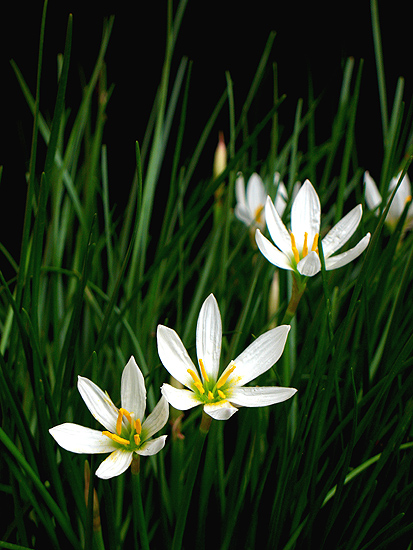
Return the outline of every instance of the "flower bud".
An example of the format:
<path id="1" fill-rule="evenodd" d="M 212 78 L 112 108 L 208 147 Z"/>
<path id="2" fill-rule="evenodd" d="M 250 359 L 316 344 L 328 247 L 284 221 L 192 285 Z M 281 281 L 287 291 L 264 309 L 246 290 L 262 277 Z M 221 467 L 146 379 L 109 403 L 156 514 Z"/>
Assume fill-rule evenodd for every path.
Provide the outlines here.
<path id="1" fill-rule="evenodd" d="M 227 165 L 227 149 L 225 144 L 223 132 L 221 130 L 219 133 L 219 139 L 217 147 L 215 151 L 213 169 L 213 176 L 215 180 L 225 169 Z"/>

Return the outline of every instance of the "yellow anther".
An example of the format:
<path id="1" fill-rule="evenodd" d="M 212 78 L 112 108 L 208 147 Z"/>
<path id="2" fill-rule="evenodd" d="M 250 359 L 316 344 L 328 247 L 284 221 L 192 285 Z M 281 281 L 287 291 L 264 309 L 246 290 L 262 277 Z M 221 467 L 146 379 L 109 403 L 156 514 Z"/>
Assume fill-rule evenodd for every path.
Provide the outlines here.
<path id="1" fill-rule="evenodd" d="M 412 196 L 410 195 L 408 195 L 405 200 L 405 204 L 406 204 L 412 201 Z"/>
<path id="2" fill-rule="evenodd" d="M 292 232 L 290 232 L 290 236 L 291 240 L 292 249 L 296 263 L 300 262 L 300 258 L 298 250 L 296 245 L 295 238 Z"/>
<path id="3" fill-rule="evenodd" d="M 199 377 L 195 371 L 191 369 L 187 369 L 188 374 L 189 373 L 193 380 L 195 384 L 200 383 L 201 383 Z"/>
<path id="4" fill-rule="evenodd" d="M 139 446 L 140 442 L 140 438 L 139 434 L 135 434 L 134 436 L 134 440 L 136 445 Z"/>
<path id="5" fill-rule="evenodd" d="M 108 431 L 103 431 L 102 434 L 108 437 L 114 441 L 120 444 L 125 445 L 129 445 L 130 443 L 129 441 L 119 436 Z"/>
<path id="6" fill-rule="evenodd" d="M 218 389 L 218 394 L 221 399 L 225 399 L 226 397 L 224 393 L 222 391 Z"/>
<path id="7" fill-rule="evenodd" d="M 138 435 L 142 434 L 141 433 L 142 428 L 140 419 L 139 418 L 135 420 L 135 430 Z"/>
<path id="8" fill-rule="evenodd" d="M 304 242 L 302 252 L 302 257 L 304 258 L 308 253 L 308 242 L 307 244 L 308 237 L 308 233 L 306 232 L 304 232 Z"/>
<path id="9" fill-rule="evenodd" d="M 217 383 L 216 388 L 218 389 L 222 387 L 225 384 L 229 377 L 231 373 L 235 370 L 236 366 L 234 363 L 233 365 L 226 370 L 220 378 Z"/>
<path id="10" fill-rule="evenodd" d="M 311 250 L 312 251 L 314 251 L 318 253 L 318 241 L 319 235 L 320 234 L 316 233 L 314 238 L 313 243 Z"/>
<path id="11" fill-rule="evenodd" d="M 120 408 L 116 425 L 116 430 L 119 436 L 121 434 L 122 420 L 125 415 L 131 425 L 132 423 L 131 415 L 126 409 Z"/>
<path id="12" fill-rule="evenodd" d="M 122 408 L 119 410 L 125 415 L 128 420 L 130 424 L 132 424 L 132 420 L 131 415 L 126 409 Z"/>
<path id="13" fill-rule="evenodd" d="M 203 377 L 206 382 L 209 382 L 209 379 L 205 369 L 205 367 L 202 359 L 199 359 L 199 363 L 201 372 Z"/>
<path id="14" fill-rule="evenodd" d="M 191 369 L 187 369 L 187 371 L 193 379 L 195 387 L 199 390 L 202 395 L 205 391 L 205 390 L 200 379 L 199 378 L 196 372 Z"/>
<path id="15" fill-rule="evenodd" d="M 261 224 L 262 220 L 262 214 L 264 207 L 263 205 L 259 205 L 256 209 L 255 212 L 254 219 L 256 223 Z"/>
<path id="16" fill-rule="evenodd" d="M 209 400 L 213 400 L 214 398 L 214 396 L 212 392 L 210 391 L 208 391 L 208 398 Z"/>

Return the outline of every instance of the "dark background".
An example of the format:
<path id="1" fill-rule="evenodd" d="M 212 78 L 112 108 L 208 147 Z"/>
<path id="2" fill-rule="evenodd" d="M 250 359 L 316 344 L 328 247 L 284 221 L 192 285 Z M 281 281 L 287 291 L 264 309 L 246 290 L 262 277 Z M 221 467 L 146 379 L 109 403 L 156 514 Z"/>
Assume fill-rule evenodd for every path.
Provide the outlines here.
<path id="1" fill-rule="evenodd" d="M 298 98 L 307 98 L 308 74 L 312 74 L 316 94 L 326 92 L 319 111 L 317 132 L 321 141 L 329 135 L 338 100 L 343 62 L 349 55 L 355 58 L 357 68 L 360 58 L 365 59 L 357 122 L 357 137 L 360 163 L 378 177 L 381 164 L 382 144 L 381 126 L 369 1 L 353 0 L 341 3 L 268 1 L 240 2 L 211 0 L 207 2 L 189 0 L 175 51 L 176 63 L 184 55 L 193 61 L 187 129 L 183 152 L 189 155 L 218 99 L 226 87 L 225 70 L 229 71 L 233 80 L 236 108 L 242 106 L 271 29 L 277 32 L 271 57 L 278 65 L 279 94 L 286 93 L 287 98 L 279 114 L 281 124 L 291 132 Z M 45 54 L 41 89 L 42 109 L 52 112 L 56 90 L 56 54 L 63 51 L 68 14 L 73 13 L 73 47 L 67 103 L 76 109 L 80 95 L 79 72 L 81 67 L 89 78 L 99 49 L 103 19 L 112 13 L 116 16 L 106 58 L 108 82 L 116 85 L 107 110 L 108 117 L 104 139 L 108 149 L 111 191 L 115 201 L 130 184 L 135 166 L 135 140 L 142 141 L 153 99 L 159 81 L 164 54 L 167 1 L 125 2 L 50 0 L 46 19 Z M 2 9 L 0 21 L 0 164 L 5 166 L 0 186 L 1 198 L 0 230 L 19 234 L 25 198 L 25 173 L 29 157 L 32 119 L 10 65 L 10 59 L 14 58 L 33 91 L 35 86 L 40 24 L 43 2 L 36 0 L 29 3 L 16 2 Z M 391 107 L 398 76 L 406 78 L 405 99 L 409 105 L 413 85 L 412 66 L 411 18 L 406 12 L 406 2 L 396 0 L 392 2 L 380 2 L 380 17 L 389 103 Z M 255 113 L 258 122 L 271 108 L 271 70 L 261 93 Z M 205 178 L 209 175 L 216 141 L 210 141 L 205 152 Z M 225 108 L 218 124 L 225 132 L 229 124 Z"/>

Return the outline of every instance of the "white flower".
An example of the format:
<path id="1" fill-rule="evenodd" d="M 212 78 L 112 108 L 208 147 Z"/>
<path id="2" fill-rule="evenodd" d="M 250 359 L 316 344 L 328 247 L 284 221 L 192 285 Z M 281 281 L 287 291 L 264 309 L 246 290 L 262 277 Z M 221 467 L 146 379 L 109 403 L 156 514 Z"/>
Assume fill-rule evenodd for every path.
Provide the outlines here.
<path id="1" fill-rule="evenodd" d="M 231 417 L 240 406 L 253 407 L 265 406 L 285 401 L 294 395 L 297 390 L 293 388 L 277 387 L 243 387 L 249 382 L 268 370 L 281 357 L 290 327 L 286 325 L 272 329 L 260 336 L 243 352 L 229 364 L 219 378 L 218 376 L 222 336 L 221 315 L 215 298 L 211 293 L 203 304 L 198 318 L 196 334 L 196 345 L 200 374 L 191 360 L 181 340 L 175 331 L 163 325 L 159 325 L 157 331 L 158 353 L 163 364 L 172 376 L 188 389 L 177 389 L 166 383 L 161 388 L 162 393 L 173 407 L 179 410 L 186 410 L 201 404 L 208 415 L 217 420 L 225 420 Z"/>
<path id="2" fill-rule="evenodd" d="M 235 216 L 248 226 L 258 227 L 263 230 L 265 226 L 264 210 L 267 194 L 264 184 L 261 178 L 257 173 L 253 173 L 249 179 L 246 188 L 243 175 L 240 173 L 237 178 L 235 184 L 235 190 L 237 203 L 234 210 Z M 282 216 L 286 206 L 287 196 L 287 192 L 283 182 L 279 182 L 280 175 L 277 171 L 274 176 L 274 184 L 278 185 L 278 189 L 275 201 L 277 211 Z"/>
<path id="3" fill-rule="evenodd" d="M 401 182 L 390 205 L 385 222 L 392 228 L 394 228 L 403 212 L 407 202 L 412 200 L 411 191 L 411 184 L 407 172 Z M 370 210 L 374 211 L 380 206 L 382 199 L 375 182 L 367 170 L 364 175 L 365 193 L 365 198 L 367 206 Z M 398 176 L 391 179 L 388 189 L 388 199 L 389 199 L 400 178 L 401 172 Z M 413 225 L 413 202 L 408 209 L 406 217 L 406 227 Z"/>
<path id="4" fill-rule="evenodd" d="M 163 396 L 150 414 L 142 424 L 146 403 L 146 392 L 143 375 L 132 356 L 123 370 L 121 381 L 121 409 L 117 408 L 108 395 L 89 379 L 78 376 L 78 389 L 84 401 L 94 418 L 105 427 L 105 431 L 96 430 L 72 423 L 64 423 L 48 430 L 60 446 L 71 452 L 90 454 L 111 452 L 110 456 L 105 459 L 96 471 L 96 475 L 101 478 L 106 479 L 119 475 L 127 469 L 132 461 L 134 453 L 146 456 L 154 455 L 164 447 L 166 435 L 151 440 L 149 439 L 165 425 L 169 416 L 169 405 Z"/>
<path id="5" fill-rule="evenodd" d="M 272 202 L 268 196 L 265 207 L 265 216 L 268 229 L 275 246 L 263 235 L 259 229 L 256 230 L 256 242 L 263 255 L 272 263 L 280 268 L 291 270 L 305 276 L 313 276 L 321 270 L 321 264 L 318 253 L 318 241 L 320 229 L 321 208 L 319 198 L 310 181 L 306 180 L 295 197 L 291 211 L 291 232 L 287 230 Z M 362 214 L 362 207 L 359 205 L 354 208 L 332 228 L 322 240 L 323 251 L 327 270 L 335 269 L 345 265 L 360 255 L 368 245 L 370 238 L 370 232 L 353 248 L 340 254 L 333 256 L 333 254 L 347 242 L 358 227 Z"/>

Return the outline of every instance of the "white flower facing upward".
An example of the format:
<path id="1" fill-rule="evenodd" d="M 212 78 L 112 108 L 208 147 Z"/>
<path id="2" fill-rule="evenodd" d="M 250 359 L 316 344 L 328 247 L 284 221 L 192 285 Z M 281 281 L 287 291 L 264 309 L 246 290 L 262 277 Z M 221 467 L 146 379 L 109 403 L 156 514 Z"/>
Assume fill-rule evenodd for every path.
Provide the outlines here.
<path id="1" fill-rule="evenodd" d="M 259 229 L 256 230 L 256 241 L 259 249 L 268 261 L 280 268 L 290 270 L 307 277 L 316 275 L 321 269 L 321 264 L 318 251 L 318 241 L 320 229 L 321 209 L 319 198 L 310 181 L 306 180 L 295 197 L 291 210 L 291 231 L 288 231 L 270 198 L 266 198 L 265 213 L 266 223 L 271 237 L 274 242 L 275 246 L 263 235 Z M 322 240 L 322 244 L 325 261 L 326 270 L 331 270 L 344 266 L 357 257 L 363 252 L 369 243 L 370 237 L 370 232 L 353 248 L 345 252 L 333 256 L 333 254 L 347 242 L 358 227 L 362 214 L 362 207 L 359 205 L 354 208 L 333 227 Z"/>
<path id="2" fill-rule="evenodd" d="M 237 178 L 235 184 L 235 191 L 237 203 L 234 210 L 235 216 L 241 221 L 249 227 L 255 228 L 259 227 L 262 231 L 265 227 L 265 221 L 264 210 L 267 194 L 264 184 L 261 178 L 257 173 L 253 173 L 248 181 L 247 186 L 245 184 L 243 175 L 240 173 Z M 283 182 L 279 182 L 280 175 L 277 171 L 274 176 L 274 184 L 278 186 L 275 202 L 275 206 L 281 217 L 286 207 L 287 193 L 285 186 Z"/>
<path id="3" fill-rule="evenodd" d="M 96 474 L 99 478 L 107 479 L 121 474 L 128 468 L 132 461 L 134 453 L 145 456 L 154 455 L 164 447 L 166 435 L 153 439 L 149 439 L 164 426 L 168 420 L 169 414 L 169 407 L 166 399 L 162 396 L 150 415 L 141 423 L 145 412 L 146 400 L 146 391 L 143 375 L 132 356 L 123 370 L 121 381 L 121 409 L 116 407 L 108 395 L 89 379 L 78 376 L 78 389 L 84 401 L 94 418 L 105 427 L 104 432 L 71 423 L 64 423 L 48 430 L 60 446 L 69 451 L 82 454 L 111 453 L 98 467 Z"/>
<path id="4" fill-rule="evenodd" d="M 410 179 L 406 173 L 401 182 L 390 205 L 385 221 L 390 228 L 394 228 L 403 212 L 407 202 L 411 202 L 412 196 Z M 365 193 L 365 198 L 368 208 L 375 212 L 382 202 L 382 197 L 378 189 L 374 180 L 366 170 L 364 175 Z M 411 203 L 407 211 L 405 228 L 410 228 L 413 224 L 413 203 Z M 388 201 L 400 178 L 401 172 L 398 176 L 391 179 L 388 189 Z"/>
<path id="5" fill-rule="evenodd" d="M 179 410 L 186 410 L 202 404 L 205 412 L 216 420 L 227 420 L 242 406 L 253 407 L 267 406 L 287 400 L 296 393 L 297 389 L 282 387 L 243 387 L 249 382 L 271 368 L 278 360 L 283 352 L 290 326 L 286 325 L 272 329 L 260 336 L 229 364 L 218 378 L 222 336 L 221 315 L 215 298 L 211 293 L 203 304 L 199 314 L 196 332 L 196 342 L 199 370 L 194 365 L 177 333 L 172 329 L 158 324 L 157 334 L 158 352 L 164 366 L 174 378 L 183 384 L 188 389 L 178 389 L 168 384 L 164 383 L 161 389 L 162 393 L 173 407 Z"/>

